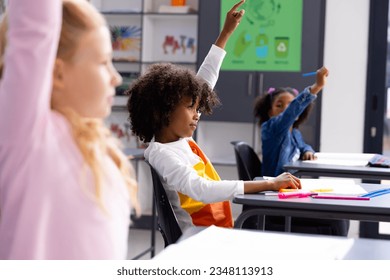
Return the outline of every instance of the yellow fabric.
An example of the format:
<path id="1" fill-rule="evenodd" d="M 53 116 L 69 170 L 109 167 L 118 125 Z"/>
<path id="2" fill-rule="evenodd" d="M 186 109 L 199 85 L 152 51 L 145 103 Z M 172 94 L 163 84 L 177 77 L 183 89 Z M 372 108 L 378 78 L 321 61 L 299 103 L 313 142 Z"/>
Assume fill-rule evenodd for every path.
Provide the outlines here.
<path id="1" fill-rule="evenodd" d="M 228 227 L 233 227 L 233 220 L 232 216 L 230 203 L 229 201 L 207 204 L 197 201 L 183 194 L 179 193 L 181 207 L 185 210 L 191 215 L 194 225 L 203 226 L 215 225 L 219 226 Z M 211 163 L 207 159 L 203 152 L 199 147 L 194 141 L 189 141 L 189 145 L 194 153 L 200 157 L 200 161 L 192 167 L 197 171 L 198 175 L 206 179 L 211 180 L 220 181 L 220 177 Z"/>

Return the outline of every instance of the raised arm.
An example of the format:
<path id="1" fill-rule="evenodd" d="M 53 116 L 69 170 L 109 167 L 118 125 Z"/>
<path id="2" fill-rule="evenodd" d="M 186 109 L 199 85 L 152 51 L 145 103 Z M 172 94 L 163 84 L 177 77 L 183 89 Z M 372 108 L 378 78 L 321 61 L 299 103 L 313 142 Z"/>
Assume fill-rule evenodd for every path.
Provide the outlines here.
<path id="1" fill-rule="evenodd" d="M 329 74 L 329 70 L 325 67 L 324 66 L 317 70 L 316 78 L 316 82 L 310 87 L 310 92 L 313 94 L 317 94 L 323 87 L 326 84 L 327 78 Z"/>
<path id="2" fill-rule="evenodd" d="M 211 48 L 209 52 L 198 71 L 197 75 L 201 77 L 208 83 L 211 88 L 214 88 L 219 76 L 219 71 L 226 53 L 224 49 L 228 40 L 233 33 L 235 29 L 236 29 L 244 14 L 244 10 L 236 11 L 246 0 L 242 0 L 233 6 L 226 16 L 224 26 L 215 43 Z"/>
<path id="3" fill-rule="evenodd" d="M 4 59 L 4 67 L 3 74 L 0 84 L 0 144 L 13 143 L 23 140 L 27 141 L 38 128 L 44 117 L 48 115 L 50 108 L 50 97 L 51 93 L 53 65 L 56 53 L 61 25 L 61 12 L 62 0 L 11 0 L 8 7 L 8 25 L 7 44 Z"/>
<path id="4" fill-rule="evenodd" d="M 238 11 L 237 10 L 245 1 L 246 0 L 242 0 L 233 6 L 229 12 L 227 13 L 225 21 L 224 26 L 215 43 L 215 45 L 223 49 L 224 49 L 228 40 L 232 34 L 239 24 L 246 10 L 242 10 Z"/>

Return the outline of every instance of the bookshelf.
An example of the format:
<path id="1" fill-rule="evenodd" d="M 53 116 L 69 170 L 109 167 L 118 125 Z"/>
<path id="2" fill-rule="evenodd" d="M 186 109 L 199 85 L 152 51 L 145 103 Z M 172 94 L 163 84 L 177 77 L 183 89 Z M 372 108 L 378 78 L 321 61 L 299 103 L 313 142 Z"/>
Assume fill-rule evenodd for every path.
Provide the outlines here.
<path id="1" fill-rule="evenodd" d="M 123 143 L 125 148 L 140 148 L 140 143 L 130 131 L 126 109 L 127 97 L 123 93 L 140 74 L 144 73 L 151 64 L 162 62 L 174 63 L 193 70 L 197 70 L 198 36 L 198 22 L 199 0 L 186 0 L 184 6 L 171 6 L 171 0 L 91 0 L 91 2 L 104 16 L 110 29 L 113 49 L 113 62 L 114 66 L 123 78 L 123 84 L 117 87 L 112 112 L 106 121 L 114 134 L 118 136 Z"/>
<path id="2" fill-rule="evenodd" d="M 125 149 L 139 149 L 144 145 L 131 133 L 128 121 L 128 114 L 126 109 L 127 97 L 122 94 L 136 78 L 147 70 L 151 64 L 162 62 L 169 62 L 195 70 L 197 66 L 198 40 L 198 20 L 199 0 L 186 0 L 185 6 L 171 6 L 171 0 L 93 0 L 91 1 L 104 16 L 110 29 L 113 49 L 113 62 L 114 66 L 123 78 L 123 84 L 117 88 L 112 114 L 105 120 L 109 128 L 123 143 Z M 143 163 L 137 161 L 136 166 L 140 165 L 137 174 L 137 180 L 140 186 L 139 199 L 142 209 L 143 216 L 138 219 L 134 219 L 132 228 L 151 228 L 151 246 L 137 256 L 141 256 L 149 252 L 154 256 L 155 244 L 154 226 L 156 222 L 155 210 L 152 202 L 153 194 L 150 187 L 150 171 L 143 168 Z"/>
<path id="3" fill-rule="evenodd" d="M 112 37 L 114 66 L 123 77 L 124 84 L 117 89 L 117 94 L 114 104 L 114 110 L 120 110 L 124 108 L 127 99 L 122 96 L 123 92 L 131 83 L 136 78 L 146 70 L 150 64 L 161 62 L 169 62 L 181 65 L 195 70 L 197 63 L 198 31 L 198 20 L 199 0 L 189 0 L 185 1 L 185 6 L 171 6 L 171 0 L 92 0 L 92 2 L 105 17 L 110 28 Z"/>

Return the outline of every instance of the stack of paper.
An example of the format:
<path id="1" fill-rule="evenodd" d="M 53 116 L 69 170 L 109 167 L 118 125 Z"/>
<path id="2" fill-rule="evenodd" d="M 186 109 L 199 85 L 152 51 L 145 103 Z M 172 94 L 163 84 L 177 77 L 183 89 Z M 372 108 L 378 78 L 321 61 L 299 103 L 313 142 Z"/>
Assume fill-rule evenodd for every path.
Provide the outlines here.
<path id="1" fill-rule="evenodd" d="M 368 192 L 355 182 L 353 179 L 301 179 L 302 189 L 303 190 L 319 193 L 341 194 L 348 195 L 362 195 Z"/>
<path id="2" fill-rule="evenodd" d="M 222 228 L 211 226 L 210 227 L 191 237 L 181 242 L 169 246 L 153 259 L 158 260 L 238 260 L 294 260 L 343 259 L 353 245 L 354 240 L 341 237 L 333 237 L 287 234 Z"/>

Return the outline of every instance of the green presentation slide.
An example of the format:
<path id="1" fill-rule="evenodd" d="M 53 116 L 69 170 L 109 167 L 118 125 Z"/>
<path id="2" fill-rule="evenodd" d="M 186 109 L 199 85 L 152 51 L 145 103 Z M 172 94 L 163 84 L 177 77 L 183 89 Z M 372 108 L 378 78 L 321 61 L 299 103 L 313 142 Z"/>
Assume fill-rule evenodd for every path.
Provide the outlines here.
<path id="1" fill-rule="evenodd" d="M 239 8 L 245 10 L 245 15 L 226 46 L 227 55 L 222 66 L 222 70 L 263 71 L 301 71 L 302 20 L 303 0 L 248 0 Z M 239 1 L 236 0 L 221 0 L 221 30 L 226 17 L 226 14 L 233 5 Z"/>

